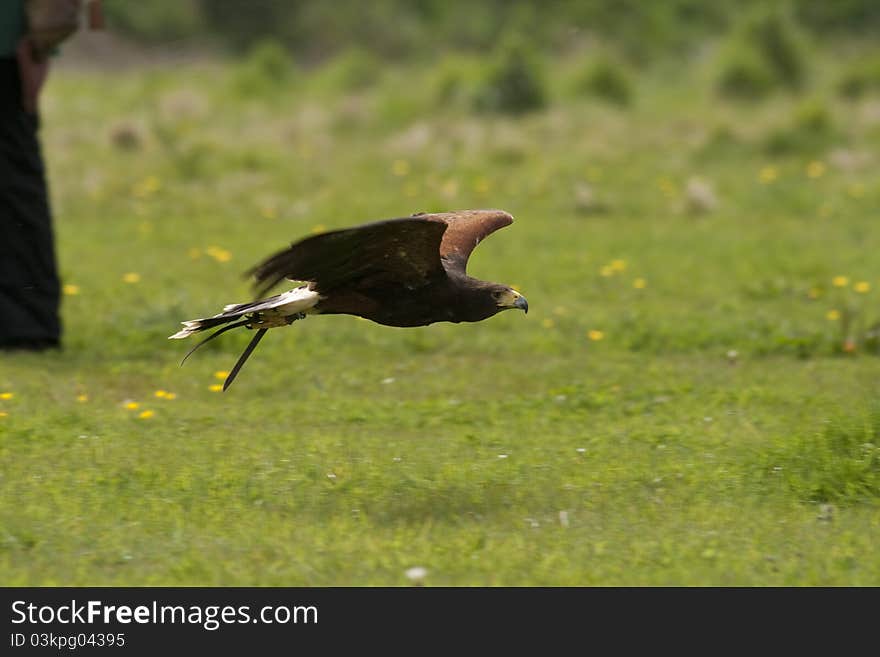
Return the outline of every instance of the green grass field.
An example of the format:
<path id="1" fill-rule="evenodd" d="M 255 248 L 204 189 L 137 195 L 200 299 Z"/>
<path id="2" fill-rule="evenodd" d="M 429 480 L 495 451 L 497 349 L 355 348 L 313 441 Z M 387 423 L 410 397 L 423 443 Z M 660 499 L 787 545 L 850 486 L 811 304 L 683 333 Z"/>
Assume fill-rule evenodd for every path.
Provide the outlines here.
<path id="1" fill-rule="evenodd" d="M 384 70 L 374 86 L 360 90 L 343 67 L 298 75 L 277 89 L 245 69 L 208 63 L 121 73 L 58 69 L 44 100 L 44 130 L 65 295 L 65 349 L 60 353 L 2 355 L 0 370 L 0 580 L 5 585 L 408 585 L 407 568 L 424 566 L 426 585 L 880 585 L 880 367 L 877 324 L 880 320 L 880 176 L 880 104 L 876 97 L 844 102 L 831 92 L 837 68 L 826 62 L 807 99 L 780 92 L 760 105 L 719 101 L 703 68 L 652 71 L 636 79 L 634 105 L 622 109 L 570 92 L 571 61 L 550 70 L 551 102 L 545 109 L 518 117 L 473 112 L 459 102 L 438 102 L 435 71 L 425 66 Z M 217 392 L 217 373 L 230 368 L 251 335 L 229 333 L 177 366 L 191 342 L 166 341 L 181 322 L 251 298 L 242 271 L 302 235 L 382 218 L 471 207 L 503 207 L 517 221 L 482 244 L 471 259 L 471 275 L 518 286 L 532 312 L 502 314 L 482 323 L 393 330 L 350 317 L 315 317 L 269 334 L 228 393 Z"/>

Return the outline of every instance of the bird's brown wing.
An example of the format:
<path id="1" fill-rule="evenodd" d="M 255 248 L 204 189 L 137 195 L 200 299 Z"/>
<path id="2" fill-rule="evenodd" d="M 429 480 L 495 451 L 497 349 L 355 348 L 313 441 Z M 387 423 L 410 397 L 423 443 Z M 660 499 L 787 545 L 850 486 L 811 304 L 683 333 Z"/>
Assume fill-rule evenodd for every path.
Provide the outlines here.
<path id="1" fill-rule="evenodd" d="M 466 269 L 468 258 L 476 246 L 489 235 L 499 229 L 509 225 L 513 222 L 512 216 L 507 212 L 500 210 L 464 210 L 464 211 L 441 213 L 421 213 L 416 216 L 448 226 L 440 245 L 440 255 L 446 263 L 447 267 L 464 274 Z"/>
<path id="2" fill-rule="evenodd" d="M 447 225 L 421 217 L 408 217 L 374 222 L 351 228 L 328 232 L 310 237 L 295 243 L 259 264 L 249 271 L 255 278 L 255 284 L 260 297 L 284 278 L 311 282 L 319 293 L 326 294 L 368 280 L 372 283 L 392 282 L 413 288 L 420 286 L 434 278 L 446 275 L 440 257 L 442 235 L 447 229 Z"/>

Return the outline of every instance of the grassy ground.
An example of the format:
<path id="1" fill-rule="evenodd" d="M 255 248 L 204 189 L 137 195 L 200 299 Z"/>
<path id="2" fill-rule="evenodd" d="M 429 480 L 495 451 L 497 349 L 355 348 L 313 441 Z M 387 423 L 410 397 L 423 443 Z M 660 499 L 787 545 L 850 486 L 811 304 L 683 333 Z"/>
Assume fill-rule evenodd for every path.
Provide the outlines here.
<path id="1" fill-rule="evenodd" d="M 428 585 L 875 585 L 880 584 L 880 428 L 877 342 L 870 326 L 880 320 L 877 152 L 880 118 L 877 101 L 841 102 L 828 93 L 833 69 L 815 84 L 824 129 L 802 120 L 804 99 L 780 94 L 755 107 L 720 102 L 698 64 L 686 75 L 658 70 L 637 80 L 635 105 L 622 110 L 568 93 L 566 64 L 551 72 L 552 102 L 545 110 L 518 118 L 472 113 L 459 103 L 436 104 L 435 75 L 426 69 L 385 71 L 373 89 L 359 90 L 349 70 L 330 70 L 265 89 L 250 71 L 194 64 L 177 70 L 115 73 L 56 70 L 45 100 L 44 127 L 64 284 L 65 351 L 55 355 L 3 355 L 0 369 L 0 580 L 6 585 L 405 585 L 407 568 L 426 567 Z M 227 394 L 215 390 L 250 336 L 229 334 L 177 368 L 187 344 L 166 341 L 181 320 L 212 314 L 227 303 L 250 298 L 241 271 L 303 234 L 385 217 L 467 207 L 502 207 L 517 221 L 482 244 L 471 261 L 472 275 L 517 285 L 530 301 L 531 314 L 507 313 L 477 324 L 393 330 L 348 317 L 317 317 L 270 334 Z"/>

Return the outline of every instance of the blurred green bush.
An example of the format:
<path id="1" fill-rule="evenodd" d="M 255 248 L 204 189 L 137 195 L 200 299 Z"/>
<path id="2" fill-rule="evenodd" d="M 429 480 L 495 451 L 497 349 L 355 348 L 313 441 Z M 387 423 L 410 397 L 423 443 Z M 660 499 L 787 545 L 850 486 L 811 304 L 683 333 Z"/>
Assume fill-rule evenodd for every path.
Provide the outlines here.
<path id="1" fill-rule="evenodd" d="M 257 43 L 240 63 L 233 77 L 234 84 L 236 91 L 244 95 L 264 95 L 279 91 L 280 86 L 289 84 L 295 79 L 296 71 L 291 55 L 279 42 L 267 38 Z"/>
<path id="2" fill-rule="evenodd" d="M 576 93 L 595 97 L 615 105 L 624 107 L 632 104 L 634 96 L 634 87 L 629 73 L 621 63 L 607 56 L 602 56 L 588 63 L 576 77 L 574 87 Z"/>
<path id="3" fill-rule="evenodd" d="M 446 105 L 463 105 L 473 96 L 475 88 L 479 81 L 479 70 L 473 63 L 462 57 L 447 54 L 435 67 L 433 73 L 433 79 L 431 83 L 435 100 L 439 103 Z"/>
<path id="4" fill-rule="evenodd" d="M 477 87 L 473 99 L 474 107 L 479 110 L 516 114 L 525 112 L 543 107 L 547 101 L 546 83 L 542 63 L 534 49 L 520 36 L 513 35 L 506 38 L 501 44 L 491 65 Z"/>
<path id="5" fill-rule="evenodd" d="M 381 80 L 383 70 L 381 63 L 375 55 L 369 51 L 361 48 L 353 47 L 342 52 L 331 60 L 323 69 L 320 76 L 322 81 L 331 89 L 348 92 L 360 91 L 375 85 Z"/>
<path id="6" fill-rule="evenodd" d="M 840 96 L 851 99 L 858 99 L 869 93 L 880 94 L 880 58 L 876 57 L 865 60 L 861 60 L 850 66 L 841 76 L 837 84 L 837 90 Z"/>
<path id="7" fill-rule="evenodd" d="M 774 88 L 774 78 L 773 74 L 767 65 L 757 53 L 744 47 L 733 47 L 726 54 L 719 74 L 717 86 L 721 94 L 732 99 L 755 100 L 763 98 L 769 94 Z"/>
<path id="8" fill-rule="evenodd" d="M 718 79 L 718 90 L 728 97 L 752 100 L 762 98 L 776 89 L 801 90 L 804 86 L 808 77 L 809 57 L 806 39 L 800 27 L 788 11 L 772 6 L 768 8 L 761 8 L 746 17 L 738 28 L 733 31 L 725 49 Z"/>
<path id="9" fill-rule="evenodd" d="M 795 153 L 808 154 L 816 154 L 826 149 L 839 138 L 835 127 L 832 113 L 827 104 L 820 99 L 810 99 L 803 102 L 794 109 L 789 119 L 781 126 L 770 132 L 764 143 L 764 148 L 767 153 L 773 155 L 782 155 Z"/>

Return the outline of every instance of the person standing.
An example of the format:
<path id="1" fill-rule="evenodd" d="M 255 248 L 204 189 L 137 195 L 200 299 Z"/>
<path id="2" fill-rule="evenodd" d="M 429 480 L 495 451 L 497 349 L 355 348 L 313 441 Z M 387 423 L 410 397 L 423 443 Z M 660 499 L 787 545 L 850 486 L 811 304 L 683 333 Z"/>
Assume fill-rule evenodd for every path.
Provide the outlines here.
<path id="1" fill-rule="evenodd" d="M 28 35 L 24 0 L 3 0 L 0 4 L 0 349 L 40 350 L 61 347 L 60 288 L 45 167 L 40 148 L 38 98 L 48 73 L 49 59 L 38 52 Z"/>

